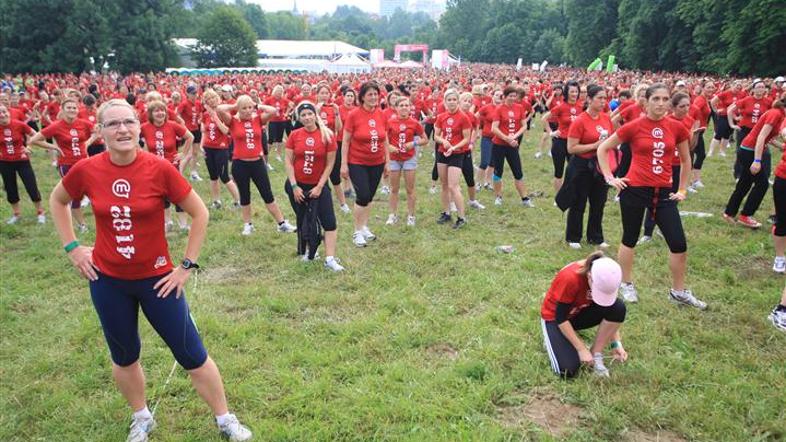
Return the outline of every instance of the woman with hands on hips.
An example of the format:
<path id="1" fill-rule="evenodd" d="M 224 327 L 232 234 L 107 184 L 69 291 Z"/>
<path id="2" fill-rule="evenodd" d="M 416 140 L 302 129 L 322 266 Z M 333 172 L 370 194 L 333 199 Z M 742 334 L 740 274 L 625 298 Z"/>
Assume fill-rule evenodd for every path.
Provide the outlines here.
<path id="1" fill-rule="evenodd" d="M 197 392 L 213 411 L 221 434 L 233 441 L 243 441 L 251 438 L 251 434 L 228 409 L 222 378 L 216 365 L 208 355 L 191 317 L 183 289 L 196 264 L 205 235 L 209 216 L 205 205 L 186 180 L 169 161 L 139 149 L 140 123 L 133 108 L 123 100 L 113 99 L 102 105 L 97 114 L 101 136 L 105 139 L 107 151 L 79 162 L 56 186 L 50 198 L 50 208 L 59 236 L 72 263 L 89 282 L 91 296 L 111 354 L 113 375 L 119 389 L 134 412 L 128 441 L 146 441 L 156 423 L 145 402 L 145 377 L 139 361 L 140 346 L 137 321 L 140 305 L 145 316 L 170 349 L 178 362 L 189 374 Z M 178 204 L 193 219 L 182 264 L 173 266 L 165 236 L 164 200 Z M 73 200 L 80 200 L 85 194 L 91 198 L 96 219 L 96 247 L 81 245 L 76 241 L 67 204 Z"/>

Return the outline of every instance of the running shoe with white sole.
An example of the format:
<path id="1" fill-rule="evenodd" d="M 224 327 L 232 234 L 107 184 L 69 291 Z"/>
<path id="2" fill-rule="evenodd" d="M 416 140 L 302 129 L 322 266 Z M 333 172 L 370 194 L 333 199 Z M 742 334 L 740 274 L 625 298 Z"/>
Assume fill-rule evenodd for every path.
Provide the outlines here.
<path id="1" fill-rule="evenodd" d="M 737 223 L 745 227 L 752 229 L 757 229 L 761 227 L 761 223 L 756 220 L 750 216 L 740 215 L 737 221 Z"/>
<path id="2" fill-rule="evenodd" d="M 349 206 L 345 203 L 340 206 L 340 209 L 343 213 L 348 214 L 352 211 L 351 210 Z"/>
<path id="3" fill-rule="evenodd" d="M 610 373 L 608 369 L 605 365 L 603 359 L 603 353 L 595 353 L 593 356 L 593 371 L 596 376 L 601 377 L 608 378 L 610 377 Z"/>
<path id="4" fill-rule="evenodd" d="M 622 282 L 620 288 L 620 292 L 624 301 L 630 303 L 638 303 L 638 294 L 636 289 L 633 283 L 628 283 Z"/>
<path id="5" fill-rule="evenodd" d="M 486 208 L 486 207 L 476 200 L 469 200 L 468 205 L 473 208 L 480 210 L 482 210 Z"/>
<path id="6" fill-rule="evenodd" d="M 449 206 L 450 212 L 457 212 L 457 208 L 455 203 L 453 202 L 451 202 Z"/>
<path id="7" fill-rule="evenodd" d="M 83 223 L 84 224 L 79 224 L 78 229 L 79 229 L 79 233 L 84 234 L 88 232 L 88 230 L 89 230 L 87 225 Z"/>
<path id="8" fill-rule="evenodd" d="M 363 226 L 362 232 L 365 240 L 368 241 L 373 241 L 377 239 L 376 235 L 370 231 L 370 230 L 367 226 Z"/>
<path id="9" fill-rule="evenodd" d="M 572 249 L 577 249 L 575 250 L 581 249 L 581 244 L 578 242 L 568 242 L 569 247 Z"/>
<path id="10" fill-rule="evenodd" d="M 297 227 L 293 226 L 285 219 L 284 221 L 277 225 L 277 231 L 283 233 L 293 233 L 297 231 Z"/>
<path id="11" fill-rule="evenodd" d="M 681 291 L 677 291 L 673 289 L 669 289 L 669 299 L 673 302 L 697 308 L 700 310 L 706 310 L 707 304 L 700 300 L 695 297 L 690 290 L 686 289 Z"/>
<path id="12" fill-rule="evenodd" d="M 495 206 L 502 206 L 502 202 L 503 203 L 502 197 L 496 197 L 494 203 Z"/>
<path id="13" fill-rule="evenodd" d="M 521 200 L 523 202 L 521 202 L 523 206 L 529 208 L 533 208 L 535 207 L 534 203 L 531 198 L 527 197 L 526 197 Z"/>
<path id="14" fill-rule="evenodd" d="M 398 216 L 394 214 L 390 213 L 386 221 L 386 225 L 393 225 L 397 223 L 398 221 Z"/>
<path id="15" fill-rule="evenodd" d="M 221 209 L 222 207 L 222 202 L 219 200 L 214 200 L 211 205 L 211 208 L 217 210 Z"/>
<path id="16" fill-rule="evenodd" d="M 431 186 L 429 190 L 429 194 L 436 194 L 437 192 L 437 188 L 435 186 Z"/>
<path id="17" fill-rule="evenodd" d="M 382 186 L 380 193 L 383 195 L 388 195 L 390 192 L 390 188 L 387 186 Z"/>
<path id="18" fill-rule="evenodd" d="M 367 245 L 367 241 L 366 241 L 362 231 L 355 231 L 353 234 L 353 243 L 358 247 L 364 247 Z"/>
<path id="19" fill-rule="evenodd" d="M 21 218 L 21 216 L 16 214 L 11 216 L 6 222 L 7 225 L 12 225 L 18 223 Z"/>
<path id="20" fill-rule="evenodd" d="M 466 221 L 464 218 L 458 217 L 455 223 L 452 227 L 454 229 L 459 229 L 466 225 Z"/>
<path id="21" fill-rule="evenodd" d="M 46 222 L 46 217 L 44 213 L 41 213 L 37 215 L 37 222 L 40 224 L 45 224 Z"/>
<path id="22" fill-rule="evenodd" d="M 250 430 L 239 422 L 235 415 L 230 414 L 228 419 L 224 424 L 219 426 L 221 436 L 227 439 L 231 442 L 242 442 L 250 440 L 253 436 Z"/>
<path id="23" fill-rule="evenodd" d="M 254 231 L 255 229 L 252 223 L 248 223 L 244 224 L 243 229 L 241 233 L 242 235 L 247 236 L 251 235 Z"/>
<path id="24" fill-rule="evenodd" d="M 597 247 L 604 250 L 609 248 L 611 246 L 606 242 L 605 241 L 595 245 L 597 246 Z"/>
<path id="25" fill-rule="evenodd" d="M 409 215 L 407 218 L 406 225 L 412 227 L 416 225 L 416 220 L 415 216 Z"/>
<path id="26" fill-rule="evenodd" d="M 697 180 L 693 182 L 692 186 L 697 189 L 700 189 L 705 187 L 705 186 L 701 180 Z"/>
<path id="27" fill-rule="evenodd" d="M 449 223 L 452 219 L 451 220 L 451 215 L 448 213 L 442 212 L 444 213 L 441 213 L 437 221 L 437 224 L 444 224 Z"/>
<path id="28" fill-rule="evenodd" d="M 768 318 L 771 322 L 775 328 L 781 331 L 786 332 L 786 310 L 779 306 L 776 306 L 771 312 L 768 316 Z"/>
<path id="29" fill-rule="evenodd" d="M 202 181 L 202 179 L 199 175 L 197 171 L 192 171 L 190 175 L 190 179 L 193 181 L 200 182 Z"/>
<path id="30" fill-rule="evenodd" d="M 644 235 L 637 241 L 637 245 L 642 245 L 651 242 L 653 238 L 651 238 L 653 237 L 648 235 Z"/>
<path id="31" fill-rule="evenodd" d="M 126 442 L 148 442 L 149 434 L 156 428 L 156 421 L 151 417 L 149 418 L 143 418 L 133 419 L 131 424 L 129 433 Z"/>
<path id="32" fill-rule="evenodd" d="M 334 272 L 340 272 L 345 270 L 345 269 L 340 263 L 339 259 L 334 257 L 329 257 L 325 259 L 324 267 Z"/>
<path id="33" fill-rule="evenodd" d="M 773 271 L 777 273 L 786 273 L 786 257 L 782 256 L 778 257 L 779 256 L 776 256 L 773 263 Z"/>

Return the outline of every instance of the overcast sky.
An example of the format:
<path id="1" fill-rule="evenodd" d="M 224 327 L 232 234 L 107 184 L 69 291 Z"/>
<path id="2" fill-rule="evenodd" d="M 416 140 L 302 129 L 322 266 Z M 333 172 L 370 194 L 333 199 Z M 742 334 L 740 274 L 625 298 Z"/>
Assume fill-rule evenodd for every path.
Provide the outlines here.
<path id="1" fill-rule="evenodd" d="M 320 15 L 327 13 L 331 13 L 340 5 L 347 5 L 356 6 L 365 11 L 375 13 L 379 13 L 379 0 L 297 0 L 297 7 L 299 11 L 315 11 Z M 255 3 L 260 5 L 266 11 L 292 10 L 293 4 L 293 0 L 246 0 L 250 3 Z"/>

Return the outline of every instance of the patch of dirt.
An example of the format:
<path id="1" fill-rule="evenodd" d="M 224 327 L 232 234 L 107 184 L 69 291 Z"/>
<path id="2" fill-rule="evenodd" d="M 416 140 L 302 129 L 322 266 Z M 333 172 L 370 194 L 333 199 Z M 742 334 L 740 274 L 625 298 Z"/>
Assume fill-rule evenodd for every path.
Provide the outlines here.
<path id="1" fill-rule="evenodd" d="M 502 425 L 511 428 L 519 428 L 526 427 L 529 422 L 535 423 L 554 437 L 560 437 L 579 427 L 582 413 L 582 408 L 562 402 L 555 396 L 546 394 L 535 394 L 526 404 L 497 407 L 498 418 Z"/>
<path id="2" fill-rule="evenodd" d="M 232 267 L 211 267 L 199 273 L 200 282 L 211 283 L 229 283 L 234 281 L 238 281 L 244 278 L 244 273 L 248 274 L 246 271 Z"/>
<path id="3" fill-rule="evenodd" d="M 426 352 L 430 355 L 440 358 L 446 358 L 454 362 L 459 356 L 459 350 L 453 346 L 449 344 L 445 343 L 436 343 L 426 347 Z"/>
<path id="4" fill-rule="evenodd" d="M 770 258 L 760 257 L 754 257 L 746 260 L 738 264 L 738 275 L 741 280 L 745 281 L 753 279 L 758 279 L 765 276 L 769 276 L 771 274 L 772 262 Z"/>
<path id="5" fill-rule="evenodd" d="M 686 439 L 685 439 L 673 432 L 665 430 L 659 430 L 654 433 L 642 431 L 643 430 L 632 430 L 624 434 L 623 439 L 624 441 L 635 442 L 686 442 Z"/>

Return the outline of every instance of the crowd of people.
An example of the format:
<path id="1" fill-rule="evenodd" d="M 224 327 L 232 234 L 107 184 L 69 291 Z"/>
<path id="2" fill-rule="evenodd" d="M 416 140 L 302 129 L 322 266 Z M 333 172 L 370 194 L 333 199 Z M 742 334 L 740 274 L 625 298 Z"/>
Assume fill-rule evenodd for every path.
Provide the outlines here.
<path id="1" fill-rule="evenodd" d="M 163 74 L 59 74 L 6 77 L 0 83 L 0 125 L 4 139 L 0 162 L 4 188 L 13 213 L 8 225 L 23 220 L 18 184 L 20 180 L 36 210 L 37 223 L 47 222 L 30 155 L 33 147 L 47 150 L 62 179 L 50 194 L 50 213 L 71 262 L 90 282 L 91 295 L 110 349 L 115 380 L 134 412 L 130 441 L 144 441 L 156 423 L 146 405 L 136 320 L 139 307 L 190 375 L 196 390 L 212 409 L 221 432 L 232 440 L 247 440 L 252 435 L 228 409 L 221 376 L 206 351 L 188 313 L 183 288 L 198 259 L 208 228 L 209 211 L 237 207 L 244 235 L 252 235 L 252 182 L 279 232 L 297 235 L 297 254 L 305 261 L 318 260 L 318 249 L 324 241 L 324 267 L 337 273 L 346 270 L 335 253 L 338 240 L 336 208 L 353 218 L 352 244 L 363 248 L 378 239 L 369 226 L 376 192 L 389 194 L 386 225 L 398 224 L 402 176 L 406 193 L 406 227 L 414 227 L 418 222 L 416 170 L 432 158 L 430 193 L 440 193 L 441 210 L 435 221 L 461 230 L 469 221 L 468 210 L 484 210 L 477 193 L 493 191 L 495 205 L 504 205 L 503 180 L 506 162 L 522 209 L 534 207 L 533 195 L 527 189 L 520 145 L 537 117 L 544 123 L 535 157 L 549 156 L 553 163 L 554 205 L 566 212 L 565 247 L 581 250 L 586 210 L 586 242 L 594 251 L 585 259 L 569 264 L 558 273 L 547 292 L 541 314 L 545 346 L 554 372 L 567 377 L 576 375 L 582 362 L 607 377 L 603 350 L 610 345 L 615 359 L 628 359 L 619 334 L 629 303 L 639 302 L 633 274 L 635 246 L 651 242 L 656 226 L 667 243 L 672 280 L 668 300 L 703 310 L 708 306 L 687 287 L 687 239 L 678 208 L 680 202 L 704 189 L 701 172 L 706 156 L 724 155 L 736 140 L 735 186 L 720 217 L 730 224 L 756 229 L 763 224 L 754 218 L 771 185 L 772 152 L 786 148 L 786 86 L 782 77 L 771 79 L 709 78 L 686 74 L 622 71 L 611 73 L 558 68 L 543 72 L 477 64 L 446 71 L 382 71 L 359 75 L 303 74 L 229 74 L 218 76 L 185 77 Z M 773 272 L 786 274 L 786 157 L 783 153 L 773 179 Z M 602 253 L 609 245 L 602 229 L 610 188 L 620 206 L 622 235 L 616 262 Z M 297 221 L 292 226 L 277 202 L 269 173 L 280 161 L 287 177 L 282 186 Z M 170 209 L 188 240 L 182 261 L 171 259 L 165 233 L 176 228 Z M 81 234 L 90 230 L 82 210 L 91 204 L 97 240 L 92 248 L 79 243 L 74 228 Z M 786 332 L 786 288 L 769 317 L 775 327 Z M 188 182 L 201 180 L 198 170 L 203 160 L 210 178 L 209 196 L 199 196 Z M 590 350 L 575 331 L 599 327 Z M 705 150 L 703 133 L 712 127 L 715 135 Z M 226 205 L 222 199 L 222 186 L 230 198 Z"/>

